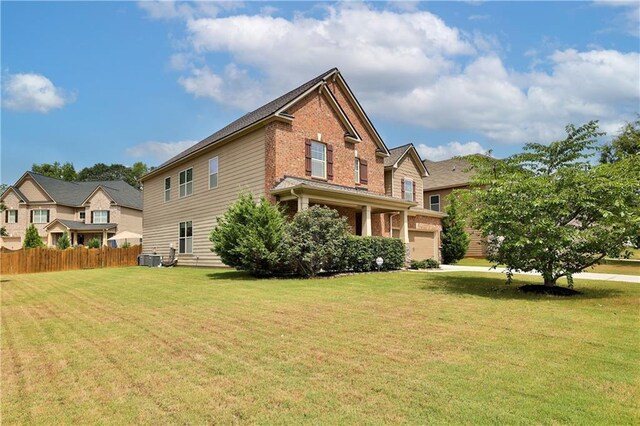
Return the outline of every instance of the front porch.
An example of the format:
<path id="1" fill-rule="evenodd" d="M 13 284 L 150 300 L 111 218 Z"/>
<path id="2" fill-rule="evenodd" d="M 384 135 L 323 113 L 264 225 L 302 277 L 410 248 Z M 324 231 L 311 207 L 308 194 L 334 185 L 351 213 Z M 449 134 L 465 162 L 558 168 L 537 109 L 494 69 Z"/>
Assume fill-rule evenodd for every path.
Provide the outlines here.
<path id="1" fill-rule="evenodd" d="M 79 245 L 87 245 L 91 239 L 96 238 L 100 241 L 100 246 L 106 246 L 108 238 L 116 234 L 117 224 L 87 224 L 80 222 L 68 220 L 56 219 L 46 226 L 45 229 L 47 232 L 47 246 L 56 246 L 59 238 L 66 232 L 68 233 L 70 240 L 72 246 Z"/>

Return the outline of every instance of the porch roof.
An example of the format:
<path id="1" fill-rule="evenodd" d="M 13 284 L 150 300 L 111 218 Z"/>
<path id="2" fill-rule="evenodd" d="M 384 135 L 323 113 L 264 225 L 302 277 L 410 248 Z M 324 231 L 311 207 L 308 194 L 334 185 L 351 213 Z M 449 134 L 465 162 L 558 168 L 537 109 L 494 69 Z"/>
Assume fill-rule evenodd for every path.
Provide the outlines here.
<path id="1" fill-rule="evenodd" d="M 87 224 L 83 222 L 61 219 L 56 219 L 44 227 L 47 229 L 57 223 L 61 224 L 69 230 L 72 231 L 103 231 L 112 229 L 117 227 L 117 224 L 110 223 L 104 224 Z"/>
<path id="2" fill-rule="evenodd" d="M 286 176 L 270 191 L 274 195 L 279 195 L 282 199 L 291 198 L 295 198 L 303 193 L 313 198 L 319 198 L 326 202 L 349 202 L 353 204 L 364 205 L 368 205 L 395 210 L 406 210 L 417 205 L 417 203 L 404 200 L 386 195 L 368 192 L 367 190 L 296 177 Z M 294 192 L 298 189 L 298 193 Z"/>

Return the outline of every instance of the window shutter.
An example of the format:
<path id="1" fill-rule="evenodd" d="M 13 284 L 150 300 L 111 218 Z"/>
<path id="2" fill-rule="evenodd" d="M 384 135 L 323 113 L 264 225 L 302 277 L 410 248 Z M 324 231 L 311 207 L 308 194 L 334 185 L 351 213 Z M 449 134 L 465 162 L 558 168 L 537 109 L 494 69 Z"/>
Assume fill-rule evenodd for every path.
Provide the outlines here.
<path id="1" fill-rule="evenodd" d="M 327 144 L 326 148 L 327 152 L 327 179 L 329 180 L 333 180 L 333 146 L 328 144 Z"/>
<path id="2" fill-rule="evenodd" d="M 16 209 L 15 214 L 15 223 L 18 223 L 18 219 L 19 211 L 20 210 Z"/>
<path id="3" fill-rule="evenodd" d="M 33 215 L 34 213 L 32 209 L 30 212 L 30 223 L 33 223 Z"/>
<path id="4" fill-rule="evenodd" d="M 93 225 L 94 221 L 94 211 L 91 211 L 91 222 Z"/>
<path id="5" fill-rule="evenodd" d="M 46 221 L 48 223 L 50 219 L 50 210 L 47 210 Z"/>
<path id="6" fill-rule="evenodd" d="M 412 200 L 415 202 L 417 201 L 416 194 L 416 182 L 414 181 L 412 185 L 413 192 L 413 196 Z"/>
<path id="7" fill-rule="evenodd" d="M 404 201 L 405 197 L 405 180 L 403 177 L 401 180 L 401 197 Z"/>
<path id="8" fill-rule="evenodd" d="M 305 144 L 305 173 L 307 176 L 311 176 L 312 169 L 311 164 L 311 141 L 306 139 Z"/>
<path id="9" fill-rule="evenodd" d="M 107 223 L 111 223 L 110 220 L 110 211 L 107 211 Z"/>
<path id="10" fill-rule="evenodd" d="M 365 184 L 369 183 L 368 182 L 368 162 L 365 160 L 360 159 L 360 183 Z"/>
<path id="11" fill-rule="evenodd" d="M 8 216 L 9 212 L 7 209 L 5 212 L 5 223 L 8 223 Z"/>

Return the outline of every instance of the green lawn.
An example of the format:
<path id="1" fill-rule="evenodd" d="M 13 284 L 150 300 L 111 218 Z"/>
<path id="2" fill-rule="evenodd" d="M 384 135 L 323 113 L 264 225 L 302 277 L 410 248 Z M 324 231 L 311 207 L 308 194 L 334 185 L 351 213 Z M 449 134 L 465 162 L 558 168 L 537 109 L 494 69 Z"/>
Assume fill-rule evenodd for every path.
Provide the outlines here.
<path id="1" fill-rule="evenodd" d="M 620 261 L 614 260 L 606 260 L 607 264 L 601 264 L 585 269 L 584 272 L 595 273 L 613 274 L 632 275 L 640 275 L 640 262 L 632 262 L 621 260 Z M 488 267 L 492 265 L 488 260 L 479 258 L 465 258 L 456 263 L 456 265 L 469 266 L 486 266 Z"/>
<path id="2" fill-rule="evenodd" d="M 489 274 L 399 273 L 366 274 L 314 280 L 252 280 L 237 272 L 200 269 L 121 268 L 2 277 L 2 308 L 2 424 L 100 424 L 307 423 L 448 423 L 452 424 L 527 423 L 629 424 L 638 422 L 640 394 L 640 286 L 627 283 L 576 281 L 582 296 L 570 299 L 522 295 L 513 287 L 504 287 L 504 277 Z"/>

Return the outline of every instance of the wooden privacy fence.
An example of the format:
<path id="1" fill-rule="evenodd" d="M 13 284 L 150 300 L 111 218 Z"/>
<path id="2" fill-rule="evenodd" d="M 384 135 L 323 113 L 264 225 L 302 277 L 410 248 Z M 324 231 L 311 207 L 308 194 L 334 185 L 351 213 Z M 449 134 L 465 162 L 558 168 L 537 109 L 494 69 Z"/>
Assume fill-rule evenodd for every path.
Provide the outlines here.
<path id="1" fill-rule="evenodd" d="M 71 270 L 126 266 L 137 266 L 137 258 L 141 251 L 142 246 L 137 245 L 126 248 L 115 248 L 105 247 L 94 249 L 81 247 L 62 250 L 45 248 L 23 249 L 15 251 L 1 251 L 0 256 L 0 275 L 46 272 Z"/>

